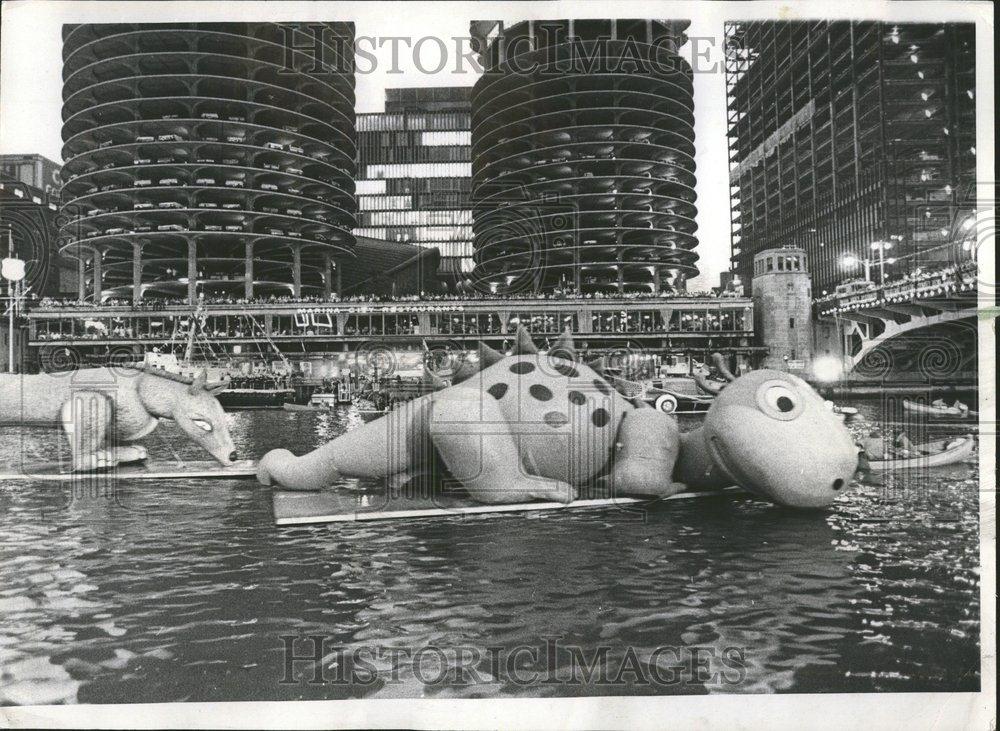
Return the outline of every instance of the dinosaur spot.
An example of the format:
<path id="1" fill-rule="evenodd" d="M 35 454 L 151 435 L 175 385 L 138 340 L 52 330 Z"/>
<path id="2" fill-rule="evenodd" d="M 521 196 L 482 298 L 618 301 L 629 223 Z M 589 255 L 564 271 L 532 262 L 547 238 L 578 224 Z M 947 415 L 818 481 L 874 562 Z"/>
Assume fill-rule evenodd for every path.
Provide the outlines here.
<path id="1" fill-rule="evenodd" d="M 600 379 L 594 379 L 593 384 L 598 391 L 605 395 L 611 395 L 611 390 L 607 383 Z"/>
<path id="2" fill-rule="evenodd" d="M 553 396 L 552 390 L 540 384 L 534 384 L 528 389 L 531 396 L 540 401 L 549 401 Z"/>
<path id="3" fill-rule="evenodd" d="M 560 374 L 569 378 L 578 378 L 579 374 L 577 370 L 570 365 L 563 363 L 555 363 L 552 368 Z"/>
<path id="4" fill-rule="evenodd" d="M 508 384 L 500 382 L 495 384 L 486 391 L 497 400 L 501 399 L 506 393 L 508 389 Z"/>
<path id="5" fill-rule="evenodd" d="M 610 414 L 605 408 L 597 408 L 592 415 L 592 421 L 595 426 L 599 427 L 603 427 L 609 423 L 610 419 Z"/>
<path id="6" fill-rule="evenodd" d="M 569 421 L 568 415 L 555 411 L 546 413 L 543 417 L 543 421 L 551 427 L 556 428 L 566 425 Z"/>
<path id="7" fill-rule="evenodd" d="M 582 393 L 578 391 L 569 391 L 568 396 L 569 401 L 574 405 L 581 406 L 587 404 L 587 397 Z"/>
<path id="8" fill-rule="evenodd" d="M 527 361 L 520 361 L 510 366 L 510 372 L 520 375 L 527 374 L 535 370 L 535 365 Z"/>

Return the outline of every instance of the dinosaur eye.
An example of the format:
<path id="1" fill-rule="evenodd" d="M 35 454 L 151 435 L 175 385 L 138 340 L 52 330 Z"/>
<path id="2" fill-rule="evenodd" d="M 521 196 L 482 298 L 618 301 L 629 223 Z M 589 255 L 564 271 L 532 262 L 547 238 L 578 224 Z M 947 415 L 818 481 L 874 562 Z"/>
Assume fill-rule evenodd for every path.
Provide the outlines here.
<path id="1" fill-rule="evenodd" d="M 213 429 L 212 424 L 208 422 L 200 419 L 192 419 L 193 423 L 206 432 L 211 432 Z"/>
<path id="2" fill-rule="evenodd" d="M 770 381 L 762 385 L 758 391 L 757 400 L 760 409 L 773 418 L 781 420 L 790 420 L 796 418 L 803 409 L 803 400 L 798 392 L 782 381 Z"/>

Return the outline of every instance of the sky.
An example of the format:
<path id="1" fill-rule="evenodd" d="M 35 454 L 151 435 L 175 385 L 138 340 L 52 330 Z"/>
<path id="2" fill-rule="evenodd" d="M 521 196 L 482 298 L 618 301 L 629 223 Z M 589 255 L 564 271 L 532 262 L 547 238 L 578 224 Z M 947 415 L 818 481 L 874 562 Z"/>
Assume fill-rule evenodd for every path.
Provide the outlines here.
<path id="1" fill-rule="evenodd" d="M 386 87 L 472 85 L 479 74 L 469 61 L 463 64 L 464 73 L 454 73 L 458 57 L 453 39 L 468 36 L 470 20 L 504 20 L 507 24 L 526 19 L 601 17 L 690 19 L 689 42 L 681 51 L 694 68 L 697 217 L 701 276 L 689 283 L 691 291 L 717 286 L 719 273 L 729 268 L 730 225 L 722 26 L 726 18 L 769 17 L 778 6 L 770 3 L 618 2 L 459 2 L 353 3 L 333 2 L 93 2 L 81 3 L 41 0 L 4 1 L 0 46 L 0 154 L 38 153 L 61 163 L 61 24 L 77 22 L 138 22 L 250 20 L 355 21 L 358 44 L 366 44 L 376 58 L 374 71 L 357 74 L 357 112 L 382 111 Z M 790 20 L 812 7 L 825 17 L 863 8 L 872 16 L 899 13 L 900 3 L 863 4 L 844 2 L 837 5 L 799 3 L 780 6 L 779 15 Z M 447 68 L 436 74 L 421 73 L 440 64 L 440 44 L 433 40 L 421 43 L 418 57 L 400 42 L 387 41 L 392 37 L 425 38 L 442 39 L 449 50 Z M 904 4 L 910 19 L 915 19 L 914 4 Z M 393 44 L 399 49 L 397 62 L 393 63 Z M 360 70 L 367 71 L 371 64 L 359 61 Z"/>

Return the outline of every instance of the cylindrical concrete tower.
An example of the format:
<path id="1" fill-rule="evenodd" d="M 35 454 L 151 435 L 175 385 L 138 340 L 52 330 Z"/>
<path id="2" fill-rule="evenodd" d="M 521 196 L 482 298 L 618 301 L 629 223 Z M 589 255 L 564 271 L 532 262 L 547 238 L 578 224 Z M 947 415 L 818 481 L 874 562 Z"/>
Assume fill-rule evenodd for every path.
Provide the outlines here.
<path id="1" fill-rule="evenodd" d="M 676 52 L 685 41 L 686 21 L 622 20 L 525 21 L 504 29 L 499 23 L 473 22 L 473 44 L 486 70 L 474 87 L 472 129 L 475 281 L 505 289 L 545 291 L 560 287 L 595 293 L 657 292 L 683 288 L 684 278 L 696 275 L 694 125 L 691 66 Z"/>
<path id="2" fill-rule="evenodd" d="M 768 353 L 763 362 L 762 367 L 808 373 L 812 357 L 811 280 L 807 266 L 807 257 L 804 249 L 789 247 L 762 251 L 755 256 L 752 294 L 755 316 L 755 329 L 762 345 L 768 347 Z"/>
<path id="3" fill-rule="evenodd" d="M 354 26 L 350 23 L 170 23 L 138 24 L 66 25 L 63 31 L 63 222 L 61 233 L 64 250 L 81 258 L 81 297 L 188 297 L 230 291 L 237 295 L 318 293 L 331 288 L 336 257 L 353 256 L 355 216 Z"/>

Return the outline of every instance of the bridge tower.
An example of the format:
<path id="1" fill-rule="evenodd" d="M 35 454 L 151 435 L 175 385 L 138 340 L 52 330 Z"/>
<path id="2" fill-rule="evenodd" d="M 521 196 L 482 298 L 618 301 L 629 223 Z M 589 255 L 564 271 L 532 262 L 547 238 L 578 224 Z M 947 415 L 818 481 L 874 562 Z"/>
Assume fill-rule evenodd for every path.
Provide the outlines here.
<path id="1" fill-rule="evenodd" d="M 785 247 L 761 251 L 755 256 L 752 292 L 756 322 L 755 327 L 760 343 L 768 348 L 768 353 L 763 362 L 763 367 L 791 371 L 803 376 L 809 373 L 812 357 L 811 278 L 808 272 L 806 251 L 796 247 Z"/>

